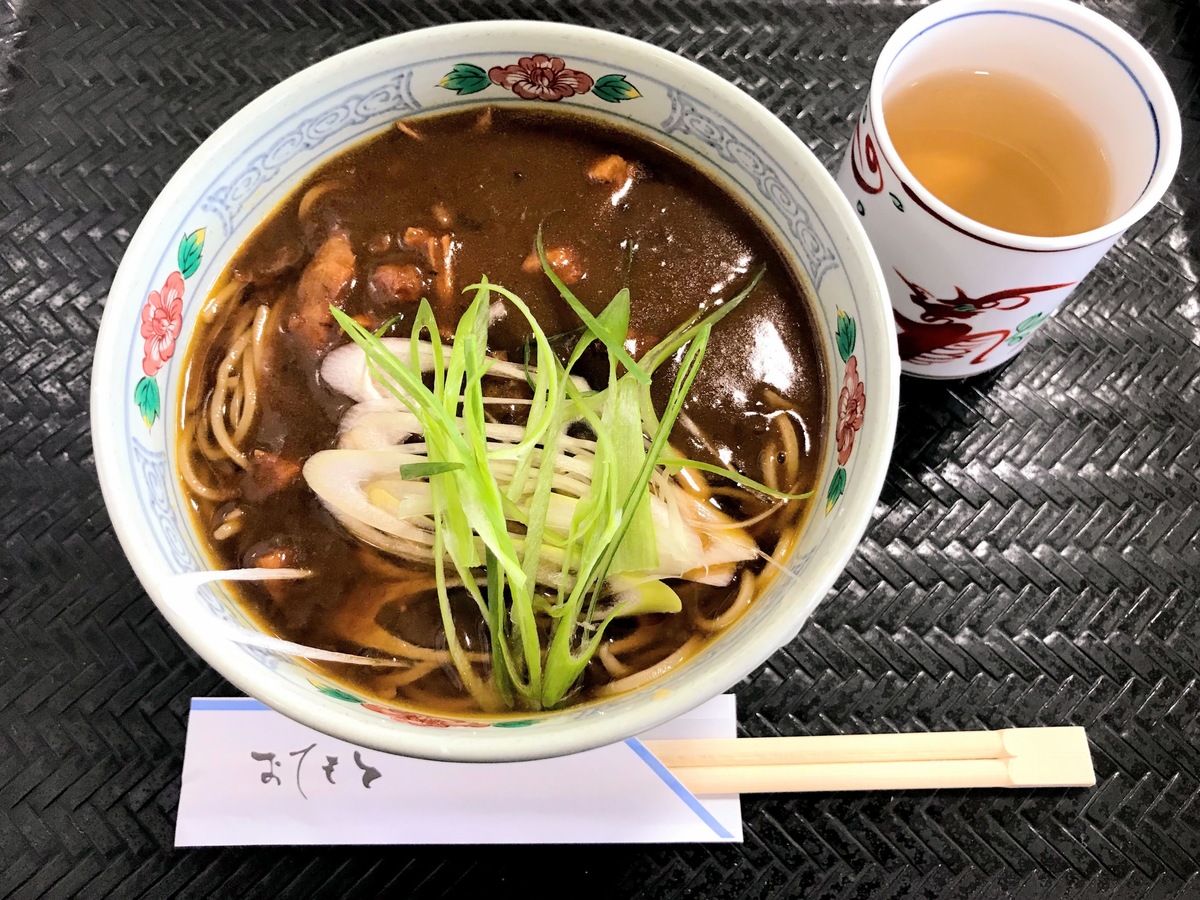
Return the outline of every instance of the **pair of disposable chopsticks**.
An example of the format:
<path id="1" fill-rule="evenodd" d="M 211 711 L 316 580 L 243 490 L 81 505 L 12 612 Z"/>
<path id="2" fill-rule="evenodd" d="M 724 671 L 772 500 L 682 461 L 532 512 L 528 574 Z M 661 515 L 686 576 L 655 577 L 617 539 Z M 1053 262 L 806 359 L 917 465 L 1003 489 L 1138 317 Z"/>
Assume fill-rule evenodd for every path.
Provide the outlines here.
<path id="1" fill-rule="evenodd" d="M 751 793 L 974 788 L 1088 787 L 1096 783 L 1085 731 L 1082 727 L 1034 727 L 979 731 L 800 737 L 644 741 L 644 745 L 694 795 Z"/>

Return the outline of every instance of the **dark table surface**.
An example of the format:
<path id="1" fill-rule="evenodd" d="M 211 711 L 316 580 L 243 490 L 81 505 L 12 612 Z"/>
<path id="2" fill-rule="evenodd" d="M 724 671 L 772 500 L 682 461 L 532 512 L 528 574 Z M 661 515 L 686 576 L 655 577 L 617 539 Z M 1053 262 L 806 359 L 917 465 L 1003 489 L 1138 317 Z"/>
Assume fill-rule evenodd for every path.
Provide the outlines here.
<path id="1" fill-rule="evenodd" d="M 827 165 L 839 159 L 879 47 L 918 3 L 685 0 L 452 0 L 417 2 L 0 0 L 0 894 L 4 897 L 299 897 L 483 895 L 493 889 L 620 897 L 1200 897 L 1200 214 L 1200 11 L 1195 0 L 1119 0 L 1088 3 L 1132 31 L 1162 64 L 1184 112 L 1184 156 L 1173 188 L 1151 216 L 1134 228 L 1009 368 L 970 383 L 903 383 L 896 454 L 871 528 L 849 567 L 801 635 L 738 687 L 742 733 L 762 735 L 1076 724 L 1087 726 L 1099 782 L 1093 790 L 963 791 L 746 797 L 744 845 L 592 848 L 380 848 L 173 850 L 172 842 L 189 697 L 231 691 L 163 622 L 126 564 L 101 501 L 90 444 L 87 405 L 92 347 L 112 275 L 140 219 L 172 172 L 227 117 L 278 80 L 337 51 L 413 27 L 478 18 L 554 18 L 617 30 L 677 51 L 727 77 L 775 111 Z M 547 876 L 548 860 L 574 874 L 565 882 Z"/>

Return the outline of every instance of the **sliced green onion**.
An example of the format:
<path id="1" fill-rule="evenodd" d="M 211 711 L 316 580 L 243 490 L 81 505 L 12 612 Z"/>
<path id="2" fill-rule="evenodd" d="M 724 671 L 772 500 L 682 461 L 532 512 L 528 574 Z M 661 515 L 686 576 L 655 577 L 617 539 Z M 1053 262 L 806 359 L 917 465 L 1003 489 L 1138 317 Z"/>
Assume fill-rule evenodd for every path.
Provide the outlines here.
<path id="1" fill-rule="evenodd" d="M 650 384 L 650 374 L 636 362 L 624 347 L 626 332 L 616 333 L 601 323 L 571 291 L 553 269 L 545 253 L 541 228 L 539 227 L 536 240 L 536 248 L 543 271 L 578 317 L 588 328 L 606 347 L 611 355 L 616 358 L 637 381 L 644 384 Z"/>
<path id="2" fill-rule="evenodd" d="M 412 480 L 427 478 L 431 476 L 464 469 L 463 463 L 443 462 L 405 463 L 399 467 L 399 471 L 401 478 Z"/>
<path id="3" fill-rule="evenodd" d="M 703 471 L 723 477 L 751 490 L 776 499 L 788 501 L 809 499 L 813 495 L 812 491 L 801 493 L 791 493 L 772 488 L 736 471 L 707 463 L 693 460 L 672 457 L 661 461 L 667 471 L 677 471 L 682 468 L 691 468 Z"/>
<path id="4" fill-rule="evenodd" d="M 695 337 L 703 326 L 713 327 L 732 312 L 745 300 L 758 284 L 765 273 L 765 269 L 759 269 L 752 278 L 748 285 L 729 300 L 716 306 L 706 313 L 702 311 L 698 311 L 674 329 L 662 340 L 643 355 L 642 364 L 651 374 L 681 347 Z"/>
<path id="5" fill-rule="evenodd" d="M 810 494 L 788 494 L 716 466 L 674 457 L 667 442 L 704 358 L 713 327 L 736 308 L 760 281 L 761 271 L 732 299 L 679 325 L 637 363 L 625 348 L 631 312 L 630 290 L 621 289 L 598 315 L 592 315 L 550 267 L 539 230 L 536 249 L 545 274 L 583 323 L 565 365 L 553 349 L 563 336 L 547 337 L 520 296 L 481 278 L 449 344 L 444 346 L 432 307 L 423 299 L 415 312 L 405 363 L 381 339 L 394 320 L 372 333 L 335 307 L 330 313 L 363 352 L 369 372 L 408 412 L 370 411 L 377 429 L 424 435 L 423 444 L 400 444 L 383 472 L 374 451 L 330 451 L 352 454 L 312 472 L 322 485 L 338 484 L 335 468 L 343 461 L 358 475 L 360 492 L 337 507 L 366 529 L 391 527 L 399 540 L 431 554 L 440 613 L 451 661 L 464 686 L 481 708 L 555 708 L 574 688 L 615 616 L 673 613 L 683 608 L 678 595 L 664 580 L 660 553 L 676 567 L 702 544 L 679 515 L 676 498 L 663 475 L 687 466 L 715 474 L 778 499 L 803 499 Z M 494 294 L 513 305 L 530 326 L 524 369 L 533 395 L 524 427 L 487 422 L 482 382 L 496 361 L 487 355 L 489 305 Z M 447 583 L 448 564 L 480 611 L 489 633 L 490 674 L 485 680 L 473 667 L 455 629 Z M 572 372 L 588 347 L 597 342 L 607 350 L 609 384 L 591 391 Z M 683 354 L 660 421 L 650 399 L 650 375 L 679 350 Z M 753 544 L 744 536 L 704 545 L 713 565 L 728 565 Z M 567 435 L 570 423 L 586 424 L 596 438 L 585 442 Z M 663 515 L 664 503 L 672 535 L 656 534 L 654 515 Z M 432 348 L 432 365 L 421 349 L 425 338 Z M 431 369 L 428 386 L 421 362 Z"/>
<path id="6" fill-rule="evenodd" d="M 685 353 L 656 434 L 644 458 L 642 466 L 621 504 L 616 528 L 603 544 L 600 555 L 583 570 L 568 602 L 566 614 L 556 622 L 547 654 L 542 702 L 548 709 L 557 706 L 582 674 L 583 670 L 597 650 L 613 614 L 604 618 L 578 653 L 574 651 L 574 639 L 582 623 L 590 620 L 617 548 L 627 533 L 634 508 L 645 493 L 659 457 L 666 448 L 667 436 L 680 412 L 700 365 L 708 342 L 710 326 L 702 326 Z M 580 618 L 584 597 L 590 592 L 587 616 Z"/>

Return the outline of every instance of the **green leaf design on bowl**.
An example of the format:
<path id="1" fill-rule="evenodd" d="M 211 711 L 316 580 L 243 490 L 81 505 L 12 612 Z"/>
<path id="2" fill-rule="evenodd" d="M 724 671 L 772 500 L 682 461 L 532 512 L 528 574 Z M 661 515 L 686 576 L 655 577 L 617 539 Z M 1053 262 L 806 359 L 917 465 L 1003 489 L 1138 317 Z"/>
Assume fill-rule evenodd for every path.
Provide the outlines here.
<path id="1" fill-rule="evenodd" d="M 458 63 L 438 82 L 438 86 L 454 91 L 459 95 L 472 94 L 481 91 L 489 86 L 490 82 L 486 71 L 477 65 L 466 63 Z"/>
<path id="2" fill-rule="evenodd" d="M 342 689 L 328 685 L 310 682 L 320 692 L 328 697 L 346 702 L 362 704 L 362 700 L 357 696 Z"/>
<path id="3" fill-rule="evenodd" d="M 837 318 L 836 340 L 840 357 L 844 363 L 848 361 L 855 348 L 857 331 L 855 322 L 845 311 L 839 310 Z"/>
<path id="4" fill-rule="evenodd" d="M 186 279 L 192 276 L 200 265 L 205 236 L 205 229 L 201 228 L 182 238 L 177 253 L 177 264 L 182 277 Z"/>
<path id="5" fill-rule="evenodd" d="M 134 397 L 135 403 L 139 410 L 143 420 L 148 428 L 152 426 L 160 414 L 160 396 L 155 378 L 149 377 L 142 377 L 135 386 Z"/>
<path id="6" fill-rule="evenodd" d="M 847 473 L 845 467 L 839 467 L 836 471 L 830 484 L 827 497 L 826 513 L 830 512 L 845 490 L 847 482 Z"/>
<path id="7" fill-rule="evenodd" d="M 601 99 L 606 101 L 615 103 L 638 98 L 642 96 L 636 88 L 628 82 L 625 76 L 620 74 L 608 74 L 597 79 L 593 88 L 593 93 Z"/>

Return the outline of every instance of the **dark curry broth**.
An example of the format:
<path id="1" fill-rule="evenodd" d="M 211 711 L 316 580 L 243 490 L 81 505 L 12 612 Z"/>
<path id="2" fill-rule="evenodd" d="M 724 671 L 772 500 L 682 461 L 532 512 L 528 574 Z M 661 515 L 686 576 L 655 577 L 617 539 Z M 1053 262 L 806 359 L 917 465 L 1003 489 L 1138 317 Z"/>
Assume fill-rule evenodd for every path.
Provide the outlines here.
<path id="1" fill-rule="evenodd" d="M 333 331 L 316 343 L 293 328 L 301 273 L 331 232 L 343 231 L 354 251 L 354 275 L 343 308 L 373 325 L 399 314 L 393 334 L 407 337 L 416 303 L 393 301 L 374 281 L 378 266 L 419 268 L 421 294 L 434 300 L 439 274 L 426 247 L 405 245 L 403 234 L 412 227 L 451 237 L 454 294 L 483 275 L 523 297 L 548 335 L 571 331 L 580 324 L 543 274 L 526 263 L 540 222 L 548 248 L 568 248 L 579 279 L 572 289 L 596 313 L 626 284 L 632 295 L 631 338 L 643 351 L 696 310 L 733 296 L 761 266 L 766 274 L 749 299 L 716 328 L 684 411 L 707 438 L 703 442 L 677 425 L 672 443 L 691 458 L 731 464 L 755 479 L 764 478 L 762 455 L 773 415 L 789 414 L 801 439 L 795 492 L 814 489 L 826 432 L 826 373 L 812 312 L 800 283 L 757 221 L 721 186 L 668 150 L 639 136 L 558 111 L 531 112 L 495 106 L 406 121 L 421 137 L 396 129 L 366 141 L 314 171 L 262 224 L 236 254 L 224 278 L 248 281 L 240 306 L 279 305 L 265 337 L 255 421 L 241 447 L 264 459 L 297 463 L 336 444 L 338 418 L 353 403 L 324 386 L 317 372 L 325 352 L 346 339 Z M 271 630 L 300 643 L 357 653 L 372 649 L 348 644 L 330 623 L 360 607 L 367 615 L 401 571 L 417 568 L 366 546 L 336 523 L 298 476 L 280 488 L 277 469 L 207 462 L 182 440 L 204 481 L 234 494 L 229 499 L 207 500 L 188 489 L 200 533 L 211 536 L 234 506 L 243 509 L 239 533 L 208 545 L 219 567 L 260 565 L 266 557 L 315 572 L 307 581 L 236 585 L 237 595 Z M 476 711 L 449 666 L 397 691 L 375 668 L 325 667 L 358 690 L 444 714 Z M 655 643 L 622 658 L 636 670 L 670 656 L 695 633 L 693 616 L 715 616 L 730 603 L 736 589 L 675 582 L 686 608 L 674 616 L 659 616 Z M 206 414 L 205 401 L 231 339 L 236 310 L 197 330 L 190 346 L 185 421 Z M 435 596 L 383 605 L 374 621 L 416 645 L 445 648 Z M 793 501 L 753 532 L 770 554 L 781 533 L 798 530 L 809 503 Z M 492 348 L 518 360 L 529 331 L 520 317 L 510 313 L 491 325 Z M 637 165 L 637 176 L 624 192 L 587 176 L 596 162 L 614 155 Z M 465 602 L 459 628 L 467 649 L 486 649 L 486 630 Z M 587 699 L 611 676 L 595 659 L 572 703 Z M 453 325 L 467 300 L 434 302 L 443 332 Z M 656 375 L 655 392 L 661 404 L 675 373 L 673 362 Z M 609 631 L 618 640 L 634 626 L 621 622 Z M 770 391 L 792 407 L 780 414 Z"/>

